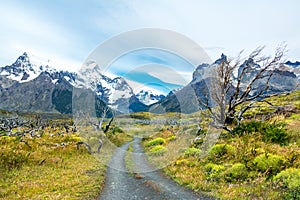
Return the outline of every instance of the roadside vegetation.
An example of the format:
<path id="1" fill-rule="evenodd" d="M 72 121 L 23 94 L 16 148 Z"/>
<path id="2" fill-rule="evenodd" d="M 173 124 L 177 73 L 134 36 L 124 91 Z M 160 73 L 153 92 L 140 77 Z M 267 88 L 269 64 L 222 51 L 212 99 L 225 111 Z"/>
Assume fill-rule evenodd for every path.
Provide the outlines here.
<path id="1" fill-rule="evenodd" d="M 176 149 L 179 153 L 175 161 L 163 169 L 164 172 L 180 184 L 192 189 L 196 191 L 200 191 L 212 196 L 223 199 L 300 199 L 300 141 L 299 137 L 300 117 L 300 90 L 287 95 L 281 95 L 267 99 L 269 103 L 281 106 L 279 111 L 273 107 L 269 107 L 261 102 L 257 102 L 258 106 L 248 110 L 243 121 L 238 125 L 234 123 L 229 127 L 233 131 L 230 133 L 227 131 L 223 130 L 216 144 L 211 147 L 205 156 L 201 149 L 206 132 L 207 124 L 202 122 L 210 119 L 203 119 L 200 126 L 204 127 L 201 131 L 197 130 L 196 125 L 189 125 L 179 128 L 171 127 L 167 129 L 163 129 L 154 134 L 143 142 L 144 147 L 150 161 L 157 166 L 161 167 L 161 163 L 165 162 L 169 159 L 168 152 Z M 181 135 L 192 135 L 200 139 L 192 141 L 188 148 L 181 148 L 180 143 L 184 143 L 185 138 Z M 192 115 L 195 117 L 202 114 L 200 113 Z"/>
<path id="2" fill-rule="evenodd" d="M 36 115 L 30 114 L 22 115 L 22 117 L 11 117 L 16 115 L 2 111 L 3 119 L 2 129 L 0 132 L 0 199 L 96 199 L 100 193 L 105 180 L 106 167 L 105 163 L 109 161 L 112 151 L 109 150 L 111 144 L 104 140 L 100 153 L 95 150 L 93 142 L 97 148 L 99 144 L 97 137 L 102 138 L 91 128 L 85 128 L 81 129 L 72 124 L 72 120 L 68 118 L 61 119 L 43 120 Z M 123 132 L 119 127 L 112 125 L 107 133 L 107 137 L 111 140 L 113 145 L 118 146 L 132 139 Z M 7 123 L 15 124 L 20 122 L 20 126 L 15 125 L 11 130 L 5 130 L 4 125 Z M 83 130 L 90 133 L 90 137 L 83 137 L 79 130 Z M 83 141 L 91 147 L 91 151 L 84 145 L 78 145 Z M 101 154 L 103 150 L 107 154 Z M 102 124 L 105 127 L 107 123 Z"/>

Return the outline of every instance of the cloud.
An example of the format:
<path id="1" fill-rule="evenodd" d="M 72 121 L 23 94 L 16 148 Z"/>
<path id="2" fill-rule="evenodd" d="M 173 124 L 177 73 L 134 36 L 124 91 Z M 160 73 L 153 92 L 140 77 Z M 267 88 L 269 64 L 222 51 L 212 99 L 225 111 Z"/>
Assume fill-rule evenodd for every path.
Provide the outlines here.
<path id="1" fill-rule="evenodd" d="M 23 52 L 30 52 L 31 55 L 36 57 L 40 60 L 48 61 L 48 65 L 53 67 L 59 70 L 64 70 L 68 69 L 70 71 L 79 71 L 80 68 L 82 64 L 80 61 L 77 61 L 73 59 L 69 59 L 65 57 L 56 55 L 54 56 L 49 53 L 46 52 L 48 51 L 41 52 L 36 49 L 33 47 L 26 46 L 22 46 L 17 44 L 11 46 L 18 51 L 20 56 Z"/>
<path id="2" fill-rule="evenodd" d="M 195 67 L 190 63 L 186 60 L 179 56 L 170 52 L 157 49 L 151 49 L 145 48 L 147 49 L 139 49 L 125 54 L 117 58 L 109 65 L 108 70 L 113 73 L 120 75 L 130 70 L 134 70 L 141 67 L 145 65 L 160 65 L 160 68 L 164 66 L 168 67 L 176 71 L 189 72 L 193 72 Z M 154 68 L 159 71 L 161 69 Z"/>
<path id="3" fill-rule="evenodd" d="M 95 60 L 99 66 L 103 67 L 104 71 L 109 71 L 115 73 L 125 72 L 134 68 L 138 65 L 153 63 L 163 64 L 171 66 L 178 71 L 188 71 L 192 72 L 199 64 L 206 63 L 210 63 L 211 61 L 209 57 L 198 44 L 183 35 L 170 30 L 156 29 L 140 29 L 127 32 L 116 36 L 106 41 L 100 45 L 91 53 L 87 59 L 87 61 L 91 60 Z"/>
<path id="4" fill-rule="evenodd" d="M 44 5 L 47 9 L 39 7 L 37 2 L 25 3 L 22 1 L 14 1 L 12 2 L 8 2 L 1 4 L 0 11 L 0 24 L 2 31 L 0 41 L 1 42 L 0 51 L 4 53 L 5 58 L 0 60 L 0 65 L 5 65 L 9 64 L 25 51 L 34 54 L 38 54 L 46 59 L 51 58 L 52 61 L 56 68 L 72 70 L 80 68 L 81 64 L 77 63 L 83 63 L 83 59 L 86 55 L 82 53 L 83 45 L 79 44 L 78 35 L 77 37 L 76 31 L 72 32 L 69 25 L 62 22 L 57 23 L 56 18 L 57 18 L 56 14 L 57 10 L 54 10 L 55 7 L 50 3 L 46 6 Z"/>
<path id="5" fill-rule="evenodd" d="M 149 90 L 153 92 L 154 94 L 158 94 L 158 95 L 162 94 L 167 95 L 169 91 L 170 90 L 160 90 L 164 88 L 154 88 L 153 85 L 146 85 L 143 83 L 138 82 L 128 79 L 125 78 L 126 82 L 130 85 L 133 90 L 134 93 L 136 94 L 140 92 L 142 90 L 147 90 L 145 91 Z"/>
<path id="6" fill-rule="evenodd" d="M 192 72 L 190 71 L 186 72 L 182 71 L 178 71 L 170 66 L 158 64 L 146 64 L 148 65 L 143 65 L 138 67 L 128 73 L 136 72 L 134 73 L 144 73 L 156 78 L 162 81 L 162 82 L 179 85 L 183 86 L 184 85 L 188 84 L 191 80 L 191 76 Z"/>
<path id="7" fill-rule="evenodd" d="M 4 3 L 5 6 L 1 5 L 0 12 L 0 18 L 2 19 L 0 22 L 1 26 L 5 27 L 6 31 L 3 36 L 8 38 L 11 34 L 20 38 L 24 38 L 28 37 L 32 38 L 32 42 L 34 42 L 33 38 L 37 40 L 41 40 L 46 41 L 50 44 L 54 42 L 64 45 L 68 44 L 68 37 L 64 37 L 66 32 L 63 28 L 58 26 L 57 24 L 53 24 L 48 21 L 41 20 L 40 16 L 35 16 L 34 14 L 27 10 L 17 6 L 11 7 L 6 7 Z"/>
<path id="8" fill-rule="evenodd" d="M 122 0 L 100 1 L 78 1 L 74 2 L 57 0 L 49 1 L 28 1 L 16 0 L 2 2 L 0 8 L 1 44 L 0 49 L 2 57 L 0 61 L 1 66 L 10 63 L 4 63 L 16 58 L 18 52 L 11 47 L 16 45 L 32 48 L 44 55 L 47 54 L 51 57 L 60 57 L 66 60 L 77 62 L 89 57 L 89 53 L 99 44 L 121 33 L 142 28 L 158 28 L 172 30 L 188 37 L 200 46 L 209 47 L 224 47 L 224 49 L 212 48 L 203 48 L 214 61 L 222 51 L 228 55 L 235 55 L 244 48 L 246 54 L 260 45 L 267 45 L 267 54 L 272 52 L 280 42 L 286 41 L 290 48 L 289 54 L 290 59 L 299 60 L 300 51 L 299 44 L 300 27 L 298 25 L 299 14 L 298 9 L 300 4 L 297 0 L 281 1 L 274 1 L 271 6 L 270 1 L 260 1 L 256 0 L 249 2 L 232 0 L 220 1 L 188 0 L 188 3 L 178 0 L 165 0 L 141 1 L 136 0 L 128 1 Z M 190 61 L 195 65 L 200 64 L 196 58 L 197 47 L 184 45 L 178 37 L 160 38 L 156 35 L 146 34 L 145 37 L 138 36 L 129 38 L 126 42 L 119 43 L 125 47 L 116 46 L 110 46 L 103 55 L 108 58 L 115 58 L 114 56 L 127 51 L 129 46 L 136 47 L 142 44 L 157 42 L 161 44 L 161 48 L 170 47 L 179 55 L 183 54 L 185 59 Z M 185 51 L 187 55 L 181 52 Z"/>
<path id="9" fill-rule="evenodd" d="M 145 86 L 149 88 L 153 88 L 158 91 L 160 91 L 165 94 L 169 93 L 171 90 L 183 87 L 185 85 L 181 85 L 172 83 L 165 82 L 160 79 L 150 75 L 150 74 L 143 72 L 136 71 L 132 71 L 122 76 L 127 80 L 129 80 L 141 84 L 139 85 Z"/>

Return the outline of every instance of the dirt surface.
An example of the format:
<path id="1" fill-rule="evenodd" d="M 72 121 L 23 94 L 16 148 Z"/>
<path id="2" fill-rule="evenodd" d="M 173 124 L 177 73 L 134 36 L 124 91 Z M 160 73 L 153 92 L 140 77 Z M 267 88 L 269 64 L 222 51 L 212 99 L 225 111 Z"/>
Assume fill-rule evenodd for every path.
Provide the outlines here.
<path id="1" fill-rule="evenodd" d="M 214 199 L 197 193 L 196 193 L 179 185 L 170 179 L 162 175 L 159 170 L 153 171 L 154 170 L 148 163 L 143 152 L 141 145 L 140 146 L 141 139 L 136 137 L 133 141 L 124 145 L 116 150 L 107 170 L 106 181 L 102 194 L 98 199 L 101 200 L 141 200 L 145 199 L 149 200 L 153 199 L 158 200 L 181 200 L 185 199 L 190 200 L 196 199 L 203 200 Z M 134 163 L 134 171 L 138 173 L 135 175 L 128 173 L 125 164 L 125 157 L 128 147 L 132 143 L 133 149 L 132 160 Z"/>

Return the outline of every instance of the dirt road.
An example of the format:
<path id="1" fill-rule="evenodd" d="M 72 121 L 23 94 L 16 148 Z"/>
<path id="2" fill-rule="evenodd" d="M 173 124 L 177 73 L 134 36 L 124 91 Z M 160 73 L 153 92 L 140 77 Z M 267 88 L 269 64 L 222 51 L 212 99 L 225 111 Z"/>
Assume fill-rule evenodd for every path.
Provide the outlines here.
<path id="1" fill-rule="evenodd" d="M 109 165 L 106 176 L 106 182 L 102 193 L 99 198 L 99 200 L 142 200 L 146 199 L 149 200 L 153 199 L 158 200 L 180 200 L 184 199 L 191 200 L 195 199 L 204 200 L 213 199 L 213 198 L 198 194 L 179 185 L 170 179 L 162 175 L 160 171 L 152 169 L 148 163 L 143 152 L 141 145 L 140 146 L 141 139 L 136 137 L 132 142 L 128 143 L 117 149 Z M 125 156 L 128 148 L 131 143 L 134 150 L 132 156 L 132 160 L 134 163 L 134 170 L 139 175 L 135 176 L 127 172 L 125 164 Z"/>

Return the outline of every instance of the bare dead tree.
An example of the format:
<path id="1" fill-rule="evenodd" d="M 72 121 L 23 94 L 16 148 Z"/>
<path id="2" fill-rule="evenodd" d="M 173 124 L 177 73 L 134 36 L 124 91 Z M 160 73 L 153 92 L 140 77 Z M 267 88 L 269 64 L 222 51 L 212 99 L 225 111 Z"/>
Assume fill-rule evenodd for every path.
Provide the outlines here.
<path id="1" fill-rule="evenodd" d="M 101 114 L 101 117 L 98 118 L 96 117 L 93 118 L 89 116 L 86 116 L 86 121 L 87 119 L 88 124 L 92 125 L 95 131 L 100 133 L 100 137 L 102 135 L 105 135 L 109 129 L 112 123 L 114 118 L 112 116 L 109 121 L 104 128 L 102 126 L 105 119 L 106 118 L 109 111 L 109 107 L 107 105 L 103 110 Z M 92 149 L 90 145 L 88 143 L 84 142 L 78 142 L 77 145 L 78 149 L 81 144 L 85 145 L 87 147 L 89 152 L 92 153 Z M 103 143 L 101 139 L 100 138 L 98 139 L 99 145 L 97 149 L 97 151 L 99 154 L 102 147 Z"/>
<path id="2" fill-rule="evenodd" d="M 30 122 L 23 119 L 18 116 L 12 116 L 14 117 L 10 117 L 0 118 L 0 131 L 5 133 L 4 135 L 13 136 L 23 136 L 24 134 L 24 133 L 20 131 L 14 132 L 12 132 L 12 129 L 24 127 L 28 126 L 29 123 Z M 3 133 L 1 134 L 3 135 Z"/>
<path id="3" fill-rule="evenodd" d="M 89 124 L 91 124 L 94 128 L 95 131 L 99 131 L 102 130 L 102 125 L 105 118 L 109 110 L 109 107 L 105 107 L 103 110 L 102 115 L 100 118 L 96 118 L 92 119 L 92 118 L 88 116 L 87 119 Z"/>
<path id="4" fill-rule="evenodd" d="M 218 63 L 211 65 L 206 73 L 206 91 L 204 91 L 204 97 L 199 98 L 199 102 L 202 107 L 207 110 L 212 121 L 211 123 L 214 127 L 223 129 L 229 132 L 233 132 L 228 126 L 236 119 L 237 123 L 239 124 L 243 118 L 245 112 L 254 106 L 254 104 L 260 101 L 265 101 L 265 98 L 272 96 L 273 94 L 268 92 L 270 85 L 270 81 L 276 69 L 282 64 L 282 60 L 285 52 L 285 45 L 282 45 L 277 48 L 273 57 L 261 56 L 264 47 L 259 47 L 251 53 L 247 59 L 241 59 L 241 52 L 236 59 L 223 59 Z"/>
<path id="5" fill-rule="evenodd" d="M 79 142 L 77 142 L 77 145 L 76 143 L 78 151 L 80 147 L 80 145 L 85 145 L 88 150 L 89 153 L 92 154 L 92 149 L 90 145 L 85 142 L 81 141 Z"/>

